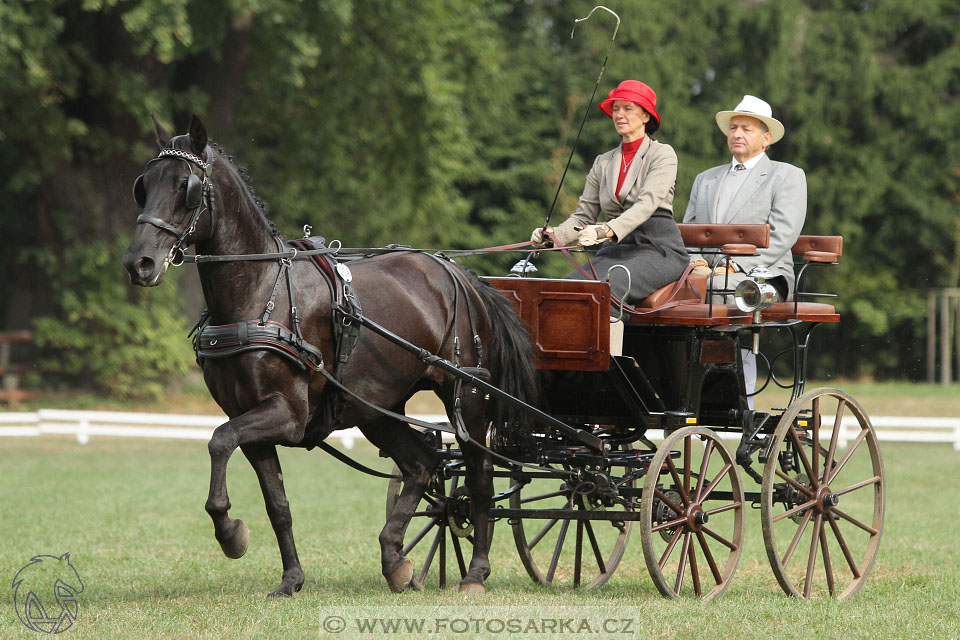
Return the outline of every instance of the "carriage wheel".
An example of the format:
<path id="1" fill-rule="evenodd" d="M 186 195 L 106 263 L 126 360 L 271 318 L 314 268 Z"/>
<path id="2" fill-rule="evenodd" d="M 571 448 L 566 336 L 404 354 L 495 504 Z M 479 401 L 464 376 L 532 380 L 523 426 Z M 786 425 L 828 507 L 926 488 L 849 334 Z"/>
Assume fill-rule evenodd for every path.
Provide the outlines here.
<path id="1" fill-rule="evenodd" d="M 707 428 L 694 426 L 680 429 L 669 435 L 657 451 L 647 472 L 641 502 L 641 539 L 646 565 L 656 587 L 664 596 L 673 598 L 691 594 L 706 601 L 720 596 L 728 587 L 738 564 L 743 544 L 744 496 L 740 477 L 733 457 L 715 432 Z"/>
<path id="2" fill-rule="evenodd" d="M 568 584 L 576 588 L 592 589 L 604 585 L 613 574 L 622 559 L 633 522 L 604 519 L 575 519 L 574 513 L 584 515 L 591 511 L 623 511 L 624 507 L 619 504 L 606 504 L 599 492 L 589 490 L 591 484 L 560 478 L 535 478 L 510 496 L 510 507 L 514 509 L 535 510 L 560 510 L 572 514 L 572 518 L 518 518 L 511 523 L 519 556 L 529 576 L 538 584 L 547 585 Z M 632 487 L 634 483 L 630 481 L 623 486 Z"/>
<path id="3" fill-rule="evenodd" d="M 448 569 L 456 569 L 459 573 L 458 581 L 466 576 L 472 551 L 469 547 L 473 544 L 473 525 L 470 520 L 469 492 L 458 475 L 446 480 L 436 473 L 430 479 L 428 487 L 417 508 L 406 531 L 403 555 L 413 562 L 415 569 L 413 586 L 420 587 L 426 584 L 432 569 L 437 577 L 438 588 L 446 588 Z M 386 517 L 390 515 L 403 487 L 403 480 L 395 476 L 388 484 L 386 507 Z M 400 470 L 394 465 L 391 475 L 400 476 Z M 493 531 L 493 519 L 489 525 L 491 542 Z"/>
<path id="4" fill-rule="evenodd" d="M 838 389 L 815 389 L 798 398 L 781 417 L 764 471 L 761 494 L 761 517 L 766 550 L 776 578 L 786 593 L 799 598 L 827 595 L 840 599 L 850 597 L 861 588 L 875 560 L 884 519 L 885 488 L 883 467 L 875 431 L 861 406 L 848 394 Z M 844 448 L 840 441 L 842 417 L 851 415 L 858 424 L 848 427 L 852 441 Z M 822 442 L 821 424 L 824 419 L 829 426 L 830 444 L 825 448 Z"/>

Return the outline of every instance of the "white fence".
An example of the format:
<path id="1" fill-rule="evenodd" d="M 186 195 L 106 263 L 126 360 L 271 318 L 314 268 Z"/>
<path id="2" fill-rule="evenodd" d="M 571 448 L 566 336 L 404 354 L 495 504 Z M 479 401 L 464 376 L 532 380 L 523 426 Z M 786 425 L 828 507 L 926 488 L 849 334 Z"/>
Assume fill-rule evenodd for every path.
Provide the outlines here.
<path id="1" fill-rule="evenodd" d="M 86 444 L 93 436 L 165 438 L 208 440 L 213 430 L 226 420 L 226 416 L 164 414 L 102 411 L 74 411 L 50 409 L 42 409 L 36 412 L 0 413 L 0 436 L 74 435 L 79 443 Z M 960 418 L 939 418 L 883 416 L 871 418 L 880 441 L 951 443 L 956 451 L 960 451 Z M 352 448 L 356 440 L 364 439 L 357 428 L 334 432 L 330 437 L 341 441 L 346 448 Z M 857 424 L 854 416 L 845 416 L 841 424 L 840 445 L 844 445 L 854 435 Z M 430 422 L 446 422 L 446 416 L 439 414 L 416 414 L 411 417 Z M 831 427 L 825 424 L 820 437 L 826 439 L 831 435 Z M 650 432 L 649 436 L 657 438 L 658 433 Z M 740 437 L 735 434 L 727 434 L 733 437 Z"/>

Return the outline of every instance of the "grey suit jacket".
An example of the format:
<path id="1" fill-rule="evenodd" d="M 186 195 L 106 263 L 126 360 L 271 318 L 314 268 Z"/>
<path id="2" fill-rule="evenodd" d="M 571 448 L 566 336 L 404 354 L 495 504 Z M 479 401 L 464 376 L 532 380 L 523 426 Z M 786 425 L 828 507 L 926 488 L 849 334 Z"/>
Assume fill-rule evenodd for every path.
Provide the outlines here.
<path id="1" fill-rule="evenodd" d="M 600 223 L 601 212 L 616 235 L 614 240 L 619 242 L 645 222 L 658 210 L 666 211 L 672 216 L 678 157 L 672 147 L 646 136 L 635 155 L 621 189 L 625 196 L 622 202 L 615 193 L 622 161 L 622 144 L 615 148 L 597 157 L 588 175 L 584 189 L 575 212 L 555 230 L 561 242 L 568 245 L 577 239 L 578 233 L 573 230 L 574 226 L 585 226 Z"/>
<path id="2" fill-rule="evenodd" d="M 772 161 L 765 155 L 754 168 L 737 194 L 724 219 L 725 223 L 770 224 L 770 247 L 758 250 L 758 256 L 738 256 L 735 261 L 744 272 L 748 272 L 755 266 L 765 266 L 776 276 L 785 277 L 791 298 L 794 290 L 795 279 L 791 249 L 797 240 L 805 220 L 807 199 L 806 182 L 803 170 L 790 164 Z M 716 202 L 721 179 L 730 166 L 726 164 L 702 172 L 695 178 L 683 222 L 704 224 L 716 222 Z M 720 257 L 702 256 L 714 264 Z"/>

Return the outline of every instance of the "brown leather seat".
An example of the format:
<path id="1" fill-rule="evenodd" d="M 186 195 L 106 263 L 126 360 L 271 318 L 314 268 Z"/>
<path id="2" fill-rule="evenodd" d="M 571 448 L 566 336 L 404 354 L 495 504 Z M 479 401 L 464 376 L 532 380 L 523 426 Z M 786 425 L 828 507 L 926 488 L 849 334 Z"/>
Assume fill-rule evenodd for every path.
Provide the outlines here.
<path id="1" fill-rule="evenodd" d="M 707 286 L 706 275 L 690 273 L 678 292 L 671 300 L 698 300 L 704 303 Z M 670 295 L 677 283 L 673 282 L 655 291 L 635 306 L 639 309 L 654 309 L 670 301 Z"/>
<path id="2" fill-rule="evenodd" d="M 665 324 L 715 326 L 724 326 L 734 324 L 749 324 L 752 320 L 752 314 L 742 312 L 733 304 L 717 304 L 711 305 L 702 303 L 698 304 L 681 305 L 653 313 L 631 316 L 625 320 L 630 324 Z"/>

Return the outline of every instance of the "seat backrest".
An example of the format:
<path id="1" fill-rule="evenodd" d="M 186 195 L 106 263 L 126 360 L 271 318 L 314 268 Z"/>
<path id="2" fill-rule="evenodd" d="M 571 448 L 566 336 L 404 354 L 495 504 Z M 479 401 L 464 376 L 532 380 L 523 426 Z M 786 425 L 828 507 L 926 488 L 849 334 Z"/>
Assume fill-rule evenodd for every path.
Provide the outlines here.
<path id="1" fill-rule="evenodd" d="M 767 224 L 705 224 L 679 223 L 678 225 L 685 246 L 698 248 L 715 247 L 719 248 L 726 244 L 746 244 L 753 245 L 759 248 L 765 248 L 769 246 L 770 230 Z"/>

